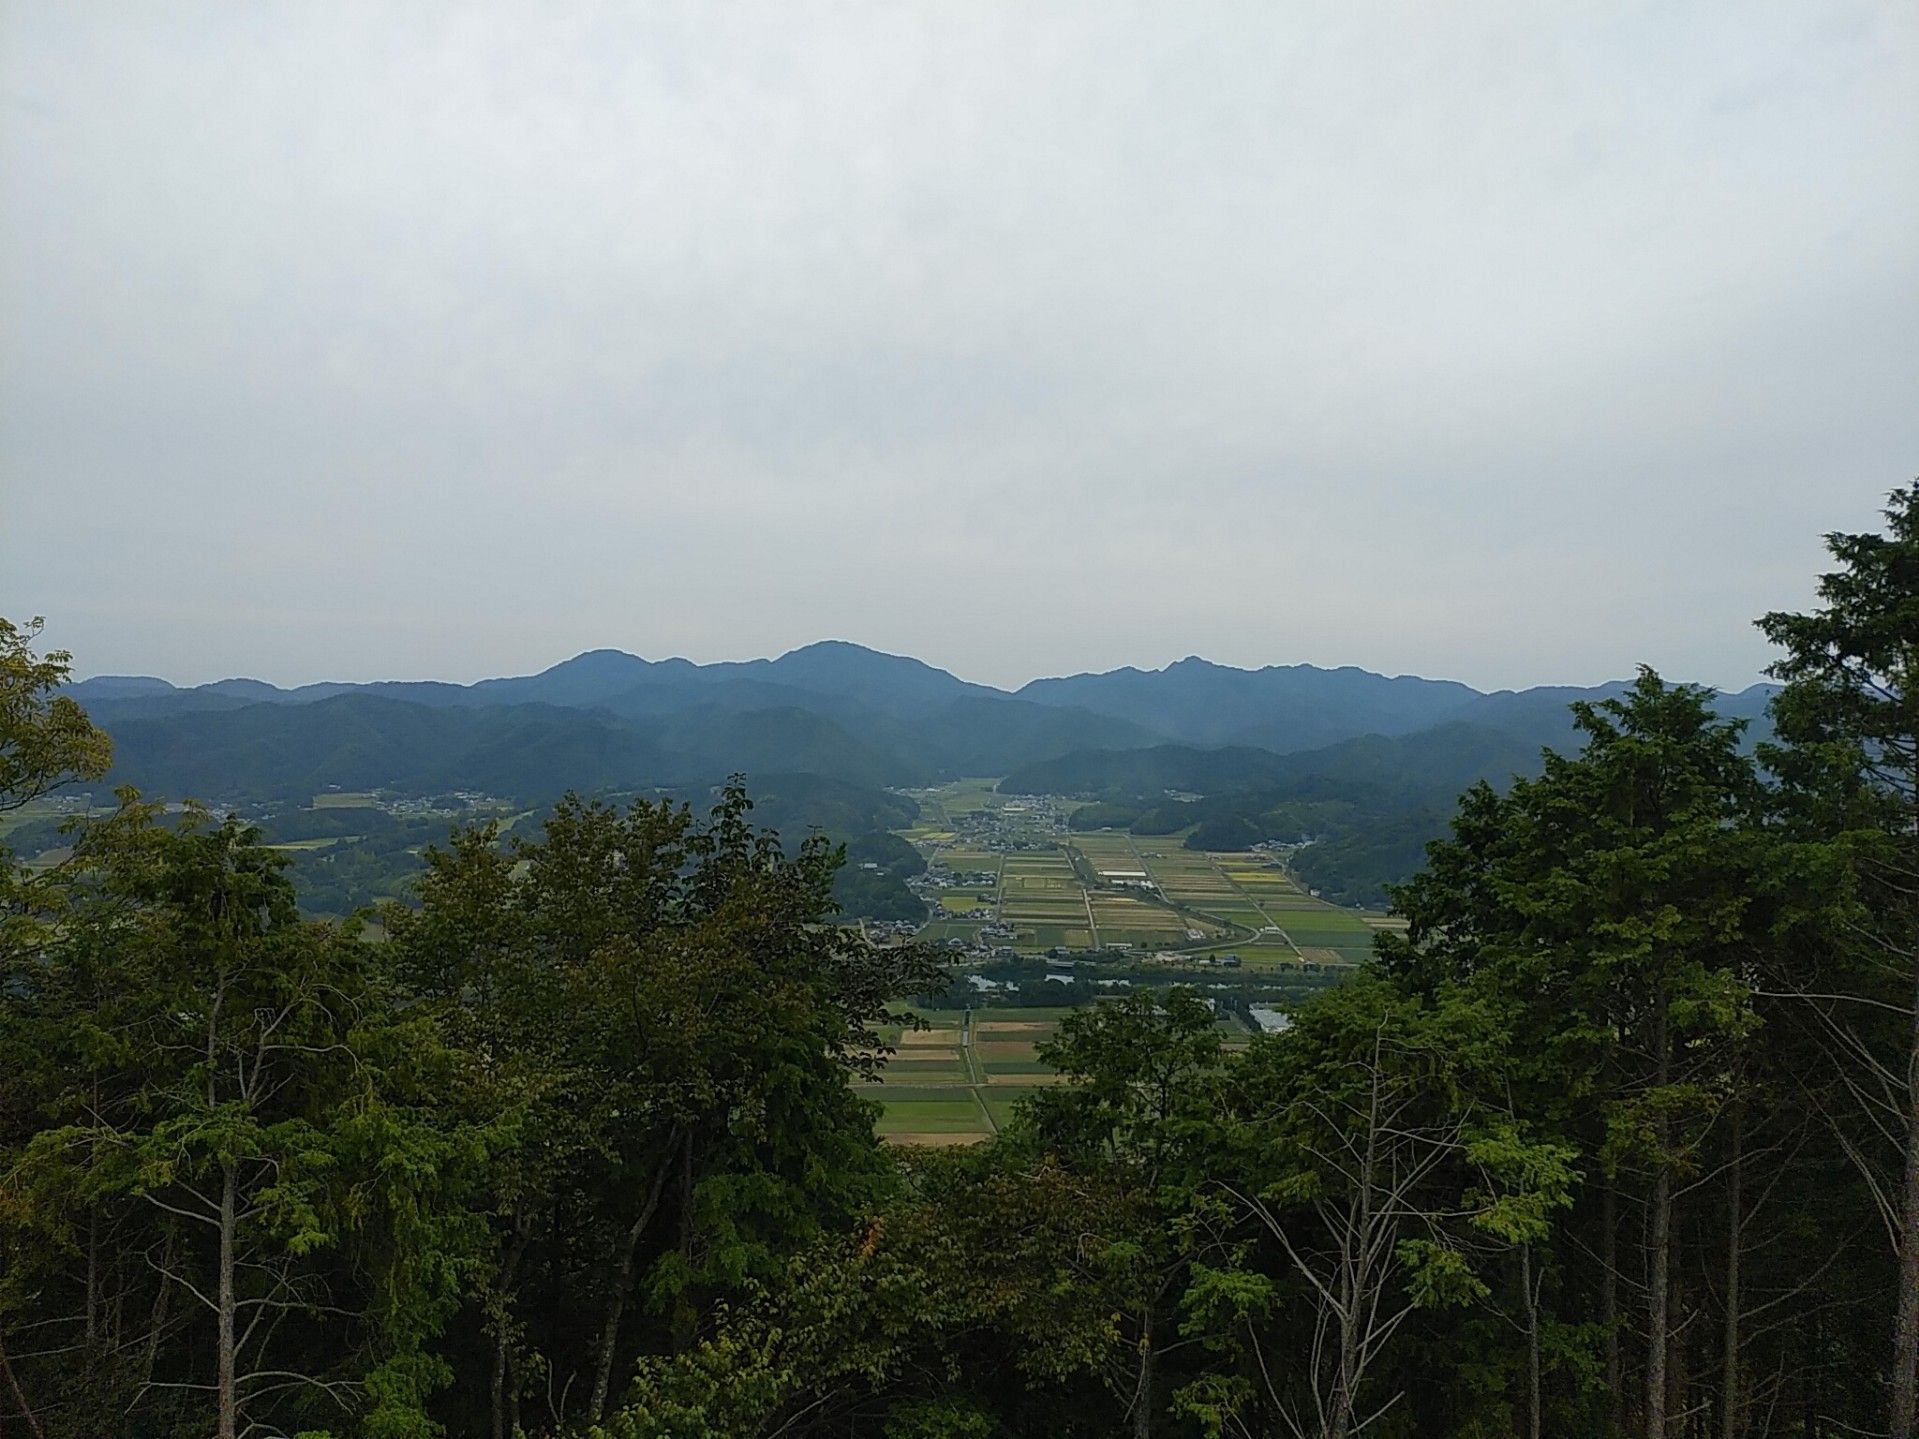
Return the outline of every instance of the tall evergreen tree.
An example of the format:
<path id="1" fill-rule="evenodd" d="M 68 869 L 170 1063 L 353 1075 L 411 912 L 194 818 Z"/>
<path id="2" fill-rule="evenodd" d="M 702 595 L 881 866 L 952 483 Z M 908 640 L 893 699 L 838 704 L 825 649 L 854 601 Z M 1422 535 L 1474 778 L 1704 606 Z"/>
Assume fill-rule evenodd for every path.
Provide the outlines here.
<path id="1" fill-rule="evenodd" d="M 1820 579 L 1821 606 L 1805 614 L 1773 612 L 1759 622 L 1766 635 L 1787 651 L 1770 672 L 1786 684 L 1774 707 L 1782 746 L 1770 752 L 1789 785 L 1808 793 L 1858 883 L 1858 905 L 1847 938 L 1855 986 L 1850 993 L 1809 993 L 1834 1044 L 1837 1063 L 1859 1076 L 1852 1086 L 1890 1139 L 1896 1160 L 1879 1196 L 1900 1265 L 1890 1370 L 1889 1431 L 1894 1439 L 1912 1439 L 1919 1416 L 1919 481 L 1890 495 L 1884 533 L 1830 534 L 1826 546 L 1840 567 Z M 1868 1155 L 1861 1172 L 1878 1177 Z"/>
<path id="2" fill-rule="evenodd" d="M 1725 1106 L 1730 1049 L 1755 1023 L 1741 966 L 1766 925 L 1754 911 L 1766 865 L 1766 841 L 1758 826 L 1760 791 L 1752 761 L 1739 751 L 1739 725 L 1715 720 L 1705 691 L 1667 686 L 1648 670 L 1623 699 L 1573 707 L 1585 747 L 1574 756 L 1548 755 L 1543 774 L 1500 795 L 1483 786 L 1466 797 L 1451 839 L 1432 846 L 1430 867 L 1397 895 L 1411 928 L 1405 940 L 1384 943 L 1386 973 L 1432 996 L 1460 984 L 1493 1009 L 1509 1037 L 1515 1110 L 1546 1134 L 1573 1141 L 1601 1195 L 1591 1249 L 1599 1259 L 1599 1313 L 1613 1429 L 1622 1430 L 1636 1410 L 1640 1432 L 1665 1439 L 1675 1410 L 1675 1344 L 1684 1324 L 1674 1289 L 1683 1191 L 1694 1191 L 1710 1133 Z M 1643 1215 L 1641 1263 L 1629 1267 L 1620 1245 L 1622 1200 Z M 1646 1336 L 1638 1384 L 1629 1387 L 1622 1338 L 1635 1330 Z M 1634 1317 L 1626 1313 L 1622 1291 L 1645 1296 Z"/>

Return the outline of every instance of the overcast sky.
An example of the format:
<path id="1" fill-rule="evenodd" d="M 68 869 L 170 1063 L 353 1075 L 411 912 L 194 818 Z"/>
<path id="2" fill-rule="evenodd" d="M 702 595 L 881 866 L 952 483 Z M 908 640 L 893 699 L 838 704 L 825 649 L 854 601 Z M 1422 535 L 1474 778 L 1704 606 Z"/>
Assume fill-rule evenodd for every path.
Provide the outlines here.
<path id="1" fill-rule="evenodd" d="M 515 674 L 597 645 L 705 660 L 766 655 L 827 636 L 913 654 L 985 683 L 1201 654 L 1228 664 L 1347 663 L 1497 686 L 1603 680 L 1647 660 L 1673 677 L 1744 686 L 1768 659 L 1752 617 L 1810 600 L 1823 531 L 1872 525 L 1883 492 L 1919 473 L 1919 9 L 1890 3 L 1020 3 L 222 4 L 0 3 L 0 614 L 44 614 L 83 672 L 310 680 Z"/>

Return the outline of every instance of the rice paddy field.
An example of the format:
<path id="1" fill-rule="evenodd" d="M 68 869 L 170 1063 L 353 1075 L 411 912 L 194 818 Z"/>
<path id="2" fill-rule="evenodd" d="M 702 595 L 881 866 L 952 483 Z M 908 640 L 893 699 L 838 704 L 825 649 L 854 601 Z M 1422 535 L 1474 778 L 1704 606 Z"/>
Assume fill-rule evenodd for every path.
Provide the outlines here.
<path id="1" fill-rule="evenodd" d="M 895 1050 L 878 1081 L 858 1086 L 861 1093 L 883 1104 L 878 1133 L 891 1142 L 914 1145 L 948 1145 L 978 1143 L 990 1137 L 1011 1114 L 1011 1103 L 1019 1096 L 1005 1086 L 1008 1064 L 1029 1064 L 1031 1074 L 1046 1071 L 1034 1054 L 1037 1042 L 1052 1032 L 1064 1010 L 1038 1012 L 1017 1031 L 998 1031 L 972 1011 L 921 1011 L 918 1018 L 925 1027 L 900 1026 L 881 1035 Z M 990 1105 L 984 1092 L 990 1084 L 995 1086 Z M 1001 1038 L 1003 1033 L 1019 1035 L 1021 1039 Z"/>
<path id="2" fill-rule="evenodd" d="M 932 873 L 947 881 L 937 892 L 938 914 L 921 933 L 928 941 L 973 943 L 984 925 L 1001 926 L 993 938 L 1020 951 L 1115 949 L 1141 952 L 1237 953 L 1244 967 L 1266 971 L 1290 965 L 1343 966 L 1358 963 L 1370 953 L 1374 933 L 1394 921 L 1324 903 L 1302 890 L 1276 861 L 1258 854 L 1186 850 L 1183 833 L 1147 838 L 1116 830 L 1069 832 L 1064 825 L 1076 805 L 1064 800 L 998 795 L 991 779 L 975 779 L 916 793 L 922 819 L 906 835 L 926 853 Z"/>
<path id="3" fill-rule="evenodd" d="M 925 1028 L 898 1026 L 881 1035 L 895 1050 L 878 1081 L 857 1086 L 859 1092 L 884 1106 L 877 1132 L 888 1142 L 925 1147 L 982 1143 L 1010 1122 L 1019 1101 L 1064 1079 L 1038 1056 L 1041 1048 L 1072 1009 L 999 1007 L 967 1011 L 920 1011 Z M 1229 1048 L 1246 1042 L 1246 1032 L 1235 1019 L 1220 1020 Z"/>

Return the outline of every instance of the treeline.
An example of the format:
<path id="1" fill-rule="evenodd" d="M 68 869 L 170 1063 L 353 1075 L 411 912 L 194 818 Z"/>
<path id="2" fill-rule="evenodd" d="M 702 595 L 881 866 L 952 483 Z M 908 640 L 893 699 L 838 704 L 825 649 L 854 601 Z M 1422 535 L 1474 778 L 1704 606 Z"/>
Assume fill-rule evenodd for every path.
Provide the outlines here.
<path id="1" fill-rule="evenodd" d="M 163 817 L 130 795 L 117 815 L 77 832 L 71 857 L 52 869 L 8 868 L 0 976 L 0 1427 L 48 1439 L 111 1435 L 421 1435 L 575 1431 L 606 1415 L 644 1356 L 689 1352 L 743 1296 L 782 1282 L 794 1257 L 874 1214 L 897 1177 L 848 1078 L 871 1071 L 891 1002 L 938 985 L 937 969 L 917 950 L 877 950 L 832 921 L 837 849 L 821 835 L 786 850 L 730 786 L 706 820 L 669 801 L 561 802 L 537 837 L 503 843 L 486 823 L 427 853 L 412 905 L 387 908 L 390 943 L 371 944 L 353 926 L 302 922 L 285 860 L 238 821 Z M 10 811 L 107 765 L 108 745 L 69 699 L 50 698 L 66 657 L 37 658 L 14 626 L 0 630 L 1 804 Z"/>
<path id="2" fill-rule="evenodd" d="M 845 1081 L 878 1065 L 890 1001 L 935 982 L 924 956 L 869 948 L 828 919 L 833 850 L 817 840 L 788 855 L 731 790 L 705 821 L 669 804 L 560 805 L 539 838 L 504 847 L 483 827 L 430 856 L 413 909 L 389 911 L 389 944 L 297 920 L 280 867 L 235 826 L 157 828 L 135 807 L 86 835 L 64 870 L 10 875 L 0 991 L 0 1422 L 44 1439 L 103 1434 L 775 1436 L 1658 1436 L 1912 1434 L 1919 1295 L 1919 708 L 1919 485 L 1895 494 L 1888 533 L 1838 537 L 1819 610 L 1763 621 L 1781 651 L 1775 740 L 1754 756 L 1704 692 L 1644 676 L 1623 696 L 1574 709 L 1584 744 L 1503 790 L 1476 786 L 1397 903 L 1410 925 L 1356 981 L 1296 1005 L 1290 1030 L 1229 1051 L 1207 1001 L 1180 988 L 1101 1002 L 1062 1022 L 1045 1055 L 1064 1073 L 979 1149 L 900 1154 L 874 1141 L 872 1110 Z M 5 802 L 105 766 L 104 743 L 74 707 L 45 699 L 60 667 L 7 630 Z"/>
<path id="3" fill-rule="evenodd" d="M 421 853 L 428 845 L 446 842 L 449 827 L 444 819 L 409 818 L 397 822 L 375 810 L 348 811 L 389 821 L 364 824 L 369 833 L 347 837 L 322 849 L 301 849 L 286 855 L 301 911 L 309 916 L 337 917 L 392 901 L 407 901 L 425 865 Z M 913 845 L 887 830 L 850 833 L 811 826 L 796 826 L 781 830 L 794 853 L 808 835 L 816 833 L 845 853 L 845 862 L 833 874 L 830 897 L 842 916 L 849 919 L 924 920 L 927 908 L 904 881 L 925 869 L 926 860 Z M 278 819 L 260 826 L 264 842 L 277 844 L 283 838 Z"/>

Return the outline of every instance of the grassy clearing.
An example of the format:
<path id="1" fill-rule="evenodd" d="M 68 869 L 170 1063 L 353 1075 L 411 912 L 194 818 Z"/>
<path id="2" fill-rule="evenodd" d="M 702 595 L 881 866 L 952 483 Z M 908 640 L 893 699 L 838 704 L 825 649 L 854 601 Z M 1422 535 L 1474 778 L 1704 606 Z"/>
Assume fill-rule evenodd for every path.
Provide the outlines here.
<path id="1" fill-rule="evenodd" d="M 882 1097 L 884 1112 L 875 1128 L 882 1137 L 951 1133 L 989 1135 L 992 1131 L 987 1116 L 969 1091 L 962 1091 L 959 1099 L 947 1102 L 898 1101 Z"/>

